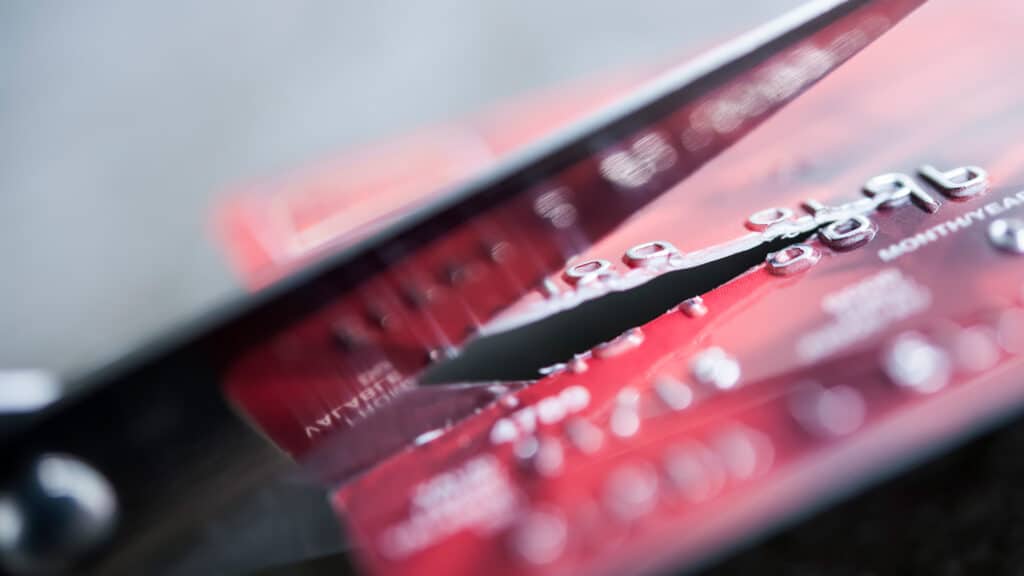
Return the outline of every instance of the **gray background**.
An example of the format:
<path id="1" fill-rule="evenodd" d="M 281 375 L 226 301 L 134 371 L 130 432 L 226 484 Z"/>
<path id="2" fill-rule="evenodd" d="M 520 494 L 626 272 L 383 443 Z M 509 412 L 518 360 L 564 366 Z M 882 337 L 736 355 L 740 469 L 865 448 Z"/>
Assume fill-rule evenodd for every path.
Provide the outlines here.
<path id="1" fill-rule="evenodd" d="M 72 374 L 97 367 L 175 324 L 187 321 L 240 291 L 210 233 L 210 206 L 219 190 L 286 172 L 364 142 L 477 111 L 491 103 L 571 80 L 636 66 L 665 63 L 674 55 L 740 31 L 797 4 L 797 0 L 741 1 L 634 0 L 627 2 L 521 0 L 503 3 L 472 0 L 332 2 L 183 0 L 175 2 L 10 0 L 0 3 L 0 203 L 0 368 L 45 367 Z"/>

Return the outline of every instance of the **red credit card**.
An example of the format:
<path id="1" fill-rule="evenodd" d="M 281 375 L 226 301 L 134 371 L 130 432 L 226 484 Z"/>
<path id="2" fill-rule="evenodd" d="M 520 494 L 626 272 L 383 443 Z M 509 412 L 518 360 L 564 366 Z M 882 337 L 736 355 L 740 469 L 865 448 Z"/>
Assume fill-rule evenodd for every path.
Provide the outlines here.
<path id="1" fill-rule="evenodd" d="M 616 279 L 607 261 L 571 262 L 593 243 L 602 242 L 642 208 L 670 190 L 888 29 L 919 4 L 920 0 L 818 2 L 768 24 L 670 72 L 604 114 L 574 127 L 560 139 L 539 145 L 333 257 L 303 279 L 303 296 L 280 300 L 263 315 L 264 324 L 287 321 L 229 361 L 225 380 L 228 396 L 281 447 L 331 481 L 362 471 L 423 433 L 461 419 L 489 402 L 506 386 L 423 386 L 426 381 L 457 383 L 536 379 L 542 360 L 554 363 L 650 318 L 652 302 L 664 310 L 678 302 L 636 301 L 650 290 L 665 292 L 656 264 L 669 246 L 645 241 L 629 251 L 634 270 Z M 665 259 L 674 283 L 681 274 L 700 294 L 764 259 L 764 252 L 811 233 L 837 213 L 824 211 L 819 215 L 717 241 L 698 237 L 704 230 L 724 234 L 728 229 L 700 216 L 686 241 L 705 241 L 704 246 Z M 626 326 L 593 326 L 595 320 L 622 321 L 624 311 L 632 311 Z M 518 359 L 521 352 L 543 352 L 548 358 Z M 561 324 L 561 334 L 547 333 L 550 323 Z M 588 317 L 594 306 L 606 311 Z M 562 287 L 551 274 L 564 275 Z"/>
<path id="2" fill-rule="evenodd" d="M 634 287 L 633 277 L 667 278 L 678 271 L 672 262 L 815 217 L 820 224 L 721 286 L 672 307 L 652 320 L 552 367 L 528 386 L 490 392 L 496 398 L 472 416 L 432 431 L 338 490 L 333 501 L 354 539 L 364 568 L 371 574 L 619 574 L 692 565 L 750 535 L 853 489 L 1021 405 L 1024 400 L 1024 300 L 1024 79 L 1014 72 L 1024 43 L 1014 26 L 1023 9 L 1010 0 L 963 3 L 941 0 L 931 2 L 788 108 L 552 277 L 546 306 L 595 284 Z"/>

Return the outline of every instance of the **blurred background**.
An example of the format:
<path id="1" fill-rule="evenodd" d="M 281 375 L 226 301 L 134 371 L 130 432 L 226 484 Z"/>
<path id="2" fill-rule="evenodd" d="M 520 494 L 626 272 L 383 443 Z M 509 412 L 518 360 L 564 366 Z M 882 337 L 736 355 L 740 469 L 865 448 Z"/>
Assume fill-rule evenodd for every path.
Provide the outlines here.
<path id="1" fill-rule="evenodd" d="M 218 199 L 241 184 L 258 182 L 418 128 L 451 122 L 493 106 L 568 83 L 668 64 L 800 4 L 797 0 L 682 2 L 672 0 L 483 2 L 474 0 L 340 2 L 240 0 L 166 2 L 11 0 L 0 3 L 0 240 L 3 279 L 0 283 L 0 368 L 46 368 L 71 376 L 87 371 L 243 292 L 211 230 L 212 211 Z"/>

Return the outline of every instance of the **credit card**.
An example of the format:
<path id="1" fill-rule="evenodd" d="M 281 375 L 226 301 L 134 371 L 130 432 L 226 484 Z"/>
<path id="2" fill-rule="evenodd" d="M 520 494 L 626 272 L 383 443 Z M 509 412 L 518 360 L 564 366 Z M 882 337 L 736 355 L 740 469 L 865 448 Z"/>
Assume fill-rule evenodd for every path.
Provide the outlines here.
<path id="1" fill-rule="evenodd" d="M 468 418 L 430 431 L 387 460 L 338 489 L 333 502 L 358 545 L 357 553 L 368 573 L 620 574 L 691 568 L 769 529 L 876 481 L 1018 410 L 1024 398 L 1024 163 L 1024 81 L 1011 74 L 1021 42 L 1009 16 L 1022 14 L 1014 3 L 996 0 L 967 4 L 940 0 L 929 4 L 799 100 L 550 278 L 551 293 L 506 314 L 529 315 L 536 306 L 565 310 L 577 291 L 627 295 L 672 278 L 707 253 L 752 245 L 767 249 L 759 263 L 724 274 L 722 285 L 693 296 L 681 282 L 680 298 L 643 323 L 548 367 L 530 385 L 493 391 L 497 399 Z M 614 303 L 588 312 L 618 315 Z"/>

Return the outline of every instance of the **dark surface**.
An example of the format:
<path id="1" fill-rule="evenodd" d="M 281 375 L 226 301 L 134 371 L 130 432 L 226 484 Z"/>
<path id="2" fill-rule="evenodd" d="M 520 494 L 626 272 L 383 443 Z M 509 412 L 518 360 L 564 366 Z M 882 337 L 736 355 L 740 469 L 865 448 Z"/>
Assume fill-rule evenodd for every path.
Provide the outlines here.
<path id="1" fill-rule="evenodd" d="M 838 576 L 903 575 L 961 576 L 966 575 L 1024 575 L 1024 458 L 1020 458 L 1024 440 L 1024 422 L 1017 420 L 1003 428 L 985 435 L 947 455 L 810 518 L 705 570 L 711 575 L 787 574 L 793 576 L 829 575 Z"/>

